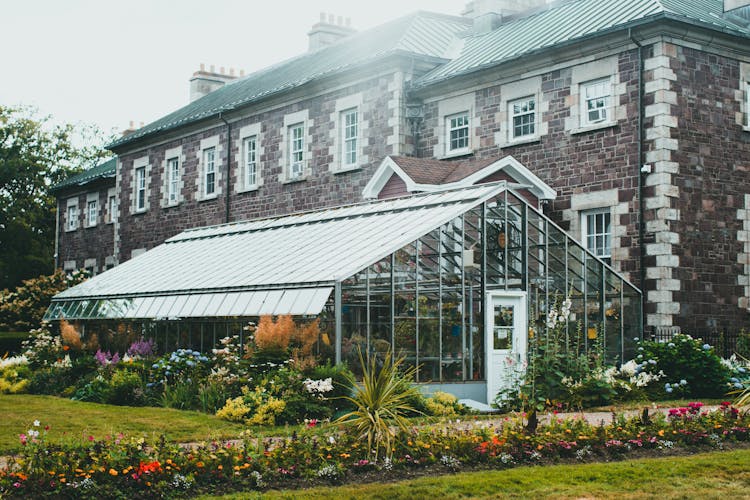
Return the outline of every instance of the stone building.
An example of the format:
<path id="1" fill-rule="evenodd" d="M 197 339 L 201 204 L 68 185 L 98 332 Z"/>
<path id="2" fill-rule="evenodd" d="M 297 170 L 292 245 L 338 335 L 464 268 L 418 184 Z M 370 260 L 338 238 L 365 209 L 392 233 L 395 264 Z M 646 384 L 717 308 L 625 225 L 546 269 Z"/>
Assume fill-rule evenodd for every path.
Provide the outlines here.
<path id="1" fill-rule="evenodd" d="M 201 69 L 191 80 L 191 103 L 108 146 L 117 156 L 115 181 L 97 190 L 102 234 L 96 244 L 86 239 L 95 232 L 72 228 L 71 217 L 88 208 L 96 186 L 80 185 L 79 195 L 60 186 L 59 265 L 88 266 L 96 256 L 95 271 L 132 259 L 186 229 L 313 210 L 360 201 L 504 180 L 528 188 L 528 200 L 643 292 L 645 330 L 676 329 L 698 334 L 720 331 L 731 333 L 748 326 L 750 306 L 750 2 L 739 0 L 564 0 L 548 4 L 543 1 L 475 0 L 457 17 L 420 11 L 357 34 L 346 23 L 323 17 L 310 33 L 310 52 L 244 77 Z M 111 192 L 118 212 L 111 226 L 104 223 Z"/>

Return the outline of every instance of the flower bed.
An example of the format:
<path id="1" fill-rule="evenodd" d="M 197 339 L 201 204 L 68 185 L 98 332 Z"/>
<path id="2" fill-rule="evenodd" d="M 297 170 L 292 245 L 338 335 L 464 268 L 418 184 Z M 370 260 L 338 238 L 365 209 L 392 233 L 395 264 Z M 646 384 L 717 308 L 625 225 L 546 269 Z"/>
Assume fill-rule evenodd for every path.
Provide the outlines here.
<path id="1" fill-rule="evenodd" d="M 321 429 L 314 424 L 305 432 L 282 438 L 255 439 L 247 434 L 234 442 L 213 442 L 189 448 L 168 444 L 162 439 L 154 442 L 120 436 L 91 440 L 83 444 L 53 445 L 46 442 L 43 423 L 36 422 L 20 436 L 25 448 L 0 473 L 0 496 L 21 497 L 50 495 L 98 498 L 104 496 L 153 497 L 161 495 L 169 497 L 193 496 L 204 492 L 233 491 L 307 485 L 311 482 L 338 483 L 374 474 L 384 479 L 422 470 L 450 472 L 479 467 L 505 468 L 517 465 L 546 463 L 564 460 L 603 460 L 628 456 L 642 449 L 658 453 L 679 449 L 723 448 L 726 444 L 750 441 L 750 415 L 740 413 L 727 402 L 714 412 L 704 412 L 699 402 L 684 408 L 676 408 L 667 415 L 642 416 L 638 418 L 615 417 L 609 424 L 592 425 L 580 419 L 556 420 L 529 433 L 520 419 L 507 419 L 499 424 L 473 420 L 450 427 L 414 427 L 398 435 L 392 456 L 376 461 L 358 436 L 344 428 Z"/>

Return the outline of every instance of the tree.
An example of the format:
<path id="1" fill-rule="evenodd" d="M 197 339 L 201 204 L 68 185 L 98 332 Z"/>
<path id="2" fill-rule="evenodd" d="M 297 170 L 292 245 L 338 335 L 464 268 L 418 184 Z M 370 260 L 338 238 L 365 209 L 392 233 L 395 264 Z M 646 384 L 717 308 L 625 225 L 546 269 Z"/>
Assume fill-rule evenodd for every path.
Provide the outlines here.
<path id="1" fill-rule="evenodd" d="M 0 289 L 13 288 L 29 277 L 52 273 L 56 210 L 55 198 L 50 193 L 50 187 L 72 174 L 92 166 L 110 154 L 102 148 L 107 139 L 99 129 L 91 125 L 53 125 L 48 117 L 38 117 L 35 108 L 23 106 L 8 107 L 0 105 Z"/>

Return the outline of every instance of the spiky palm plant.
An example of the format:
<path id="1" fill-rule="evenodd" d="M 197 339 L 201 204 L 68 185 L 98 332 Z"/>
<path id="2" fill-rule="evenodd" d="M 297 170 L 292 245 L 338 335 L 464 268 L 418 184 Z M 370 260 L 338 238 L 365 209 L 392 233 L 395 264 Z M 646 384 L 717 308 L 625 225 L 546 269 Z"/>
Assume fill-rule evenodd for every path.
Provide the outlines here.
<path id="1" fill-rule="evenodd" d="M 404 414 L 418 412 L 409 401 L 419 396 L 418 389 L 406 381 L 413 380 L 417 367 L 410 367 L 402 372 L 399 369 L 404 362 L 404 358 L 393 359 L 390 352 L 386 353 L 381 367 L 378 367 L 376 356 L 368 356 L 366 362 L 360 350 L 359 356 L 363 374 L 360 384 L 352 374 L 348 374 L 347 378 L 352 387 L 352 396 L 343 397 L 354 405 L 354 410 L 342 416 L 337 420 L 353 427 L 363 439 L 366 436 L 370 455 L 376 462 L 382 450 L 387 458 L 391 458 L 398 430 L 406 430 L 408 422 Z"/>

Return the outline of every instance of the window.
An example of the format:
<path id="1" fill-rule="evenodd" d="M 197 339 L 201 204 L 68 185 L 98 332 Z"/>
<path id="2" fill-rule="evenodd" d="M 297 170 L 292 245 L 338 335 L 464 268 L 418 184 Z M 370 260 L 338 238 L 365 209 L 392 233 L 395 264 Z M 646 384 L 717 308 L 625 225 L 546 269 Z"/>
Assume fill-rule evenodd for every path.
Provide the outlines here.
<path id="1" fill-rule="evenodd" d="M 211 147 L 203 151 L 204 175 L 205 175 L 204 182 L 204 192 L 205 196 L 210 196 L 215 194 L 216 187 L 215 184 L 216 177 L 215 166 L 215 147 Z"/>
<path id="2" fill-rule="evenodd" d="M 91 200 L 87 202 L 87 224 L 89 227 L 96 226 L 97 222 L 98 210 L 98 204 L 97 200 Z"/>
<path id="3" fill-rule="evenodd" d="M 116 203 L 116 197 L 114 194 L 110 194 L 108 198 L 108 223 L 112 223 L 116 221 L 116 212 L 117 208 Z"/>
<path id="4" fill-rule="evenodd" d="M 180 177 L 179 162 L 179 158 L 176 157 L 168 159 L 167 163 L 167 181 L 168 205 L 177 204 L 179 201 L 179 183 Z"/>
<path id="5" fill-rule="evenodd" d="M 609 79 L 603 79 L 582 84 L 581 95 L 581 117 L 582 125 L 591 125 L 608 121 L 609 117 L 609 106 L 611 87 Z"/>
<path id="6" fill-rule="evenodd" d="M 257 137 L 255 136 L 244 138 L 243 145 L 245 168 L 245 188 L 249 189 L 257 186 Z"/>
<path id="7" fill-rule="evenodd" d="M 78 205 L 69 205 L 67 208 L 67 229 L 70 231 L 78 229 Z"/>
<path id="8" fill-rule="evenodd" d="M 509 103 L 510 109 L 512 138 L 515 139 L 527 137 L 535 135 L 535 121 L 536 97 L 527 97 Z"/>
<path id="9" fill-rule="evenodd" d="M 343 166 L 348 167 L 356 165 L 358 160 L 357 156 L 358 130 L 358 113 L 357 109 L 352 109 L 341 112 L 341 119 L 342 140 L 343 150 Z"/>
<path id="10" fill-rule="evenodd" d="M 747 83 L 745 87 L 745 123 L 746 127 L 750 128 L 750 83 Z"/>
<path id="11" fill-rule="evenodd" d="M 289 132 L 288 139 L 290 143 L 289 152 L 289 177 L 292 178 L 302 177 L 304 170 L 304 123 L 299 123 L 289 127 Z"/>
<path id="12" fill-rule="evenodd" d="M 612 235 L 611 224 L 611 215 L 609 209 L 582 212 L 582 235 L 585 242 L 586 248 L 598 257 L 610 264 L 611 250 L 611 239 Z"/>
<path id="13" fill-rule="evenodd" d="M 138 167 L 135 171 L 136 201 L 135 207 L 137 211 L 145 210 L 146 206 L 146 167 Z"/>
<path id="14" fill-rule="evenodd" d="M 469 121 L 468 112 L 464 112 L 452 116 L 446 117 L 446 126 L 447 136 L 446 140 L 448 147 L 448 152 L 451 153 L 469 150 Z"/>

